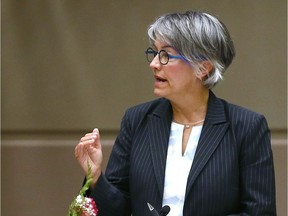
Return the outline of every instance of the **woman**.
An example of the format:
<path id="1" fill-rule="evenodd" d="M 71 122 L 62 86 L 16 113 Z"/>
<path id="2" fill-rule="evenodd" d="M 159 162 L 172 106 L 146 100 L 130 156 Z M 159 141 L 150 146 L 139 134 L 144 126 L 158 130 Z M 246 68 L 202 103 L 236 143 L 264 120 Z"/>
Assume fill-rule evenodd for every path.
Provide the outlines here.
<path id="1" fill-rule="evenodd" d="M 91 165 L 93 178 L 93 184 L 88 195 L 96 201 L 100 216 L 123 216 L 127 215 L 139 216 L 150 215 L 147 202 L 154 206 L 157 211 L 161 210 L 162 206 L 167 205 L 172 209 L 168 215 L 174 216 L 243 215 L 276 215 L 274 170 L 269 131 L 265 118 L 259 114 L 229 103 L 216 97 L 211 90 L 222 78 L 224 72 L 233 60 L 235 53 L 232 40 L 225 26 L 216 18 L 206 13 L 189 11 L 184 13 L 174 13 L 165 15 L 157 19 L 150 27 L 148 31 L 151 47 L 146 50 L 146 55 L 155 78 L 154 92 L 158 99 L 131 108 L 127 110 L 122 120 L 120 132 L 115 142 L 105 174 L 101 172 L 102 153 L 99 130 L 95 129 L 83 137 L 75 149 L 75 156 L 87 175 L 87 159 Z"/>

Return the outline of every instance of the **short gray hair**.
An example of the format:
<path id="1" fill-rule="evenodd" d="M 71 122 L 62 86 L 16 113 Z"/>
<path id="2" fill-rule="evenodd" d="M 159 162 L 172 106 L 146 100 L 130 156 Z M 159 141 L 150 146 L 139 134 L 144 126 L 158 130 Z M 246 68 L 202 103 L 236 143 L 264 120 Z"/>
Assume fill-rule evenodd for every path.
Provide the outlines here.
<path id="1" fill-rule="evenodd" d="M 194 68 L 198 76 L 201 72 L 201 62 L 207 60 L 211 62 L 213 66 L 213 69 L 202 83 L 209 89 L 215 86 L 219 81 L 223 79 L 223 74 L 231 63 L 235 55 L 234 45 L 229 33 L 225 25 L 220 20 L 213 16 L 206 13 L 192 11 L 188 11 L 184 13 L 172 13 L 161 16 L 149 27 L 148 32 L 150 43 L 155 44 L 156 39 L 166 43 L 176 49 L 176 51 L 186 59 Z"/>

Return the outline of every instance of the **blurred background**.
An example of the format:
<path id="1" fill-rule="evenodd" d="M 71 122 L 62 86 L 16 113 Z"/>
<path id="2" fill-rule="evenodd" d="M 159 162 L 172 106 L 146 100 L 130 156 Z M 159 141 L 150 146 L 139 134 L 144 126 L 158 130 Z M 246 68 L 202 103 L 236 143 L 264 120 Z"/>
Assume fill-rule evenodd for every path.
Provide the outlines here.
<path id="1" fill-rule="evenodd" d="M 265 115 L 271 128 L 273 153 L 275 162 L 277 189 L 277 204 L 278 216 L 287 215 L 287 4 L 286 0 L 244 0 L 240 1 L 222 0 L 166 0 L 152 1 L 108 0 L 64 1 L 48 0 L 34 1 L 2 0 L 2 33 L 1 37 L 2 47 L 1 118 L 2 122 L 1 149 L 1 211 L 3 216 L 14 216 L 25 215 L 34 216 L 67 215 L 68 206 L 79 191 L 83 180 L 83 174 L 74 157 L 74 147 L 82 136 L 96 127 L 100 129 L 105 158 L 104 171 L 113 142 L 117 135 L 124 111 L 130 106 L 153 99 L 153 78 L 144 54 L 148 44 L 146 28 L 159 16 L 168 12 L 192 10 L 200 10 L 213 14 L 225 23 L 234 41 L 236 49 L 236 58 L 224 76 L 224 81 L 213 89 L 218 96 L 231 102 L 259 112 Z"/>

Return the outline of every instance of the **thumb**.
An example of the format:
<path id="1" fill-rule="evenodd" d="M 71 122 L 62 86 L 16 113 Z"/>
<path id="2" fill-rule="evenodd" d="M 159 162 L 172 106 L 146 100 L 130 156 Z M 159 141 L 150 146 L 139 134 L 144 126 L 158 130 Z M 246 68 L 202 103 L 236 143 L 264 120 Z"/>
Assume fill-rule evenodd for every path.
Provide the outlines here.
<path id="1" fill-rule="evenodd" d="M 92 133 L 96 136 L 96 138 L 94 144 L 95 147 L 101 147 L 100 138 L 100 133 L 98 128 L 94 128 Z"/>

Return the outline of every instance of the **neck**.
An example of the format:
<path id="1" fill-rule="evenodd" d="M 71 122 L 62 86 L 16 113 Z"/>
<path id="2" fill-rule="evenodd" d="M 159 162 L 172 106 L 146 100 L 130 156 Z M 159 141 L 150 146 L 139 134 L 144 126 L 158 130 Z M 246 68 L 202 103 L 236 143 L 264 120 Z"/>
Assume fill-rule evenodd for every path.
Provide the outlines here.
<path id="1" fill-rule="evenodd" d="M 184 98 L 180 100 L 176 102 L 177 101 L 171 101 L 171 103 L 173 111 L 173 115 L 174 121 L 185 125 L 192 125 L 200 121 L 204 120 L 206 115 L 208 102 L 209 95 L 209 91 L 205 92 L 202 92 L 204 93 L 196 96 L 192 96 L 188 98 L 182 97 Z"/>
<path id="2" fill-rule="evenodd" d="M 177 122 L 177 121 L 174 120 L 174 122 L 176 122 L 176 123 L 184 125 L 184 129 L 189 129 L 194 126 L 202 125 L 205 119 L 203 119 L 196 122 L 186 123 Z"/>

